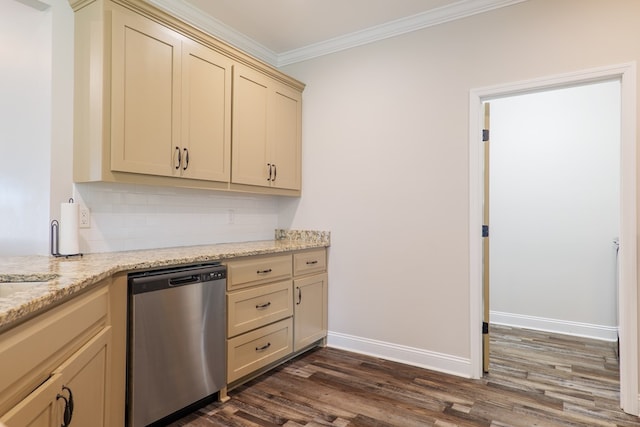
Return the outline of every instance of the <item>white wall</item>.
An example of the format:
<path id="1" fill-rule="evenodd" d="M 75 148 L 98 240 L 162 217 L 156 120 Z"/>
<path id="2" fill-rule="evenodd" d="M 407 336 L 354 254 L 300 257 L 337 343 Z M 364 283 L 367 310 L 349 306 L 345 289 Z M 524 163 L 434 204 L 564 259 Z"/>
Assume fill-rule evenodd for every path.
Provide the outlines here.
<path id="1" fill-rule="evenodd" d="M 616 259 L 613 241 L 619 234 L 620 124 L 620 82 L 615 81 L 491 100 L 491 181 L 490 185 L 491 229 L 491 322 L 615 340 L 617 325 Z"/>
<path id="2" fill-rule="evenodd" d="M 51 136 L 51 41 L 52 18 L 50 10 L 40 11 L 12 0 L 0 0 L 0 68 L 0 149 L 2 161 L 0 168 L 0 255 L 47 253 L 48 242 L 49 194 Z"/>
<path id="3" fill-rule="evenodd" d="M 60 219 L 60 203 L 67 202 L 69 198 L 75 196 L 72 181 L 73 151 L 73 122 L 74 78 L 74 17 L 73 12 L 67 0 L 46 0 L 51 4 L 52 20 L 53 27 L 50 41 L 53 54 L 51 67 L 52 83 L 51 101 L 53 107 L 51 113 L 51 168 L 50 191 L 50 219 Z"/>
<path id="4" fill-rule="evenodd" d="M 304 227 L 312 225 L 332 231 L 329 280 L 329 343 L 471 376 L 470 366 L 469 293 L 469 233 L 480 230 L 469 230 L 469 91 L 473 89 L 638 60 L 640 2 L 619 0 L 615 6 L 595 0 L 534 0 L 289 66 L 283 70 L 306 83 L 303 116 L 303 195 L 300 201 L 290 201 L 283 211 L 283 226 Z"/>

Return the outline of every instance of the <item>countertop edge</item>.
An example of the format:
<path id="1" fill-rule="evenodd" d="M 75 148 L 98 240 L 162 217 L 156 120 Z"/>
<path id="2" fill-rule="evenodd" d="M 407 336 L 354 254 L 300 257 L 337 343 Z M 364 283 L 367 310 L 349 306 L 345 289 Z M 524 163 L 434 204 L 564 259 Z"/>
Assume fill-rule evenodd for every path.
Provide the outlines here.
<path id="1" fill-rule="evenodd" d="M 71 258 L 57 258 L 45 256 L 4 258 L 0 260 L 0 282 L 13 282 L 18 277 L 26 277 L 37 282 L 39 277 L 54 278 L 35 285 L 28 291 L 24 291 L 7 298 L 0 298 L 0 332 L 7 330 L 66 301 L 96 284 L 119 273 L 137 271 L 183 264 L 193 264 L 229 260 L 235 258 L 283 253 L 331 246 L 327 235 L 320 239 L 302 240 L 293 240 L 292 235 L 299 238 L 301 234 L 288 234 L 282 230 L 276 230 L 276 240 L 194 246 L 133 251 L 92 254 Z"/>

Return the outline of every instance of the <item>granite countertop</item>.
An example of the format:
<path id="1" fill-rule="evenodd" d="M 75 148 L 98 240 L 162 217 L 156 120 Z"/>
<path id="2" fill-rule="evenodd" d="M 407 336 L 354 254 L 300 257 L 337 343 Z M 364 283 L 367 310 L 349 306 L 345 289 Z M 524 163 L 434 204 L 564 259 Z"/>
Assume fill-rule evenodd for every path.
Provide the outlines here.
<path id="1" fill-rule="evenodd" d="M 0 287 L 9 282 L 38 282 L 27 285 L 25 289 L 0 298 L 0 329 L 6 329 L 19 321 L 60 302 L 88 287 L 119 272 L 142 270 L 174 265 L 213 261 L 245 256 L 280 253 L 319 247 L 328 247 L 330 243 L 330 233 L 317 231 L 277 230 L 274 240 L 192 246 L 119 252 L 87 254 L 81 257 L 59 258 L 47 256 L 21 256 L 0 258 Z"/>

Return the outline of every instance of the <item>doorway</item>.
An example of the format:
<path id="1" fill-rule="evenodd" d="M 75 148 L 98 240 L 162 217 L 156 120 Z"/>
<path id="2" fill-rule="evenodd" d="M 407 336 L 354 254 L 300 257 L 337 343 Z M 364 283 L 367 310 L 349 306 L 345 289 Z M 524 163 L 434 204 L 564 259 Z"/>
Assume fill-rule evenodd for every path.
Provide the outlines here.
<path id="1" fill-rule="evenodd" d="M 490 256 L 491 323 L 617 342 L 616 248 L 614 242 L 619 237 L 620 137 L 620 81 L 608 81 L 523 94 L 489 100 L 491 114 L 490 209 L 491 213 Z"/>
<path id="2" fill-rule="evenodd" d="M 480 230 L 482 226 L 483 169 L 482 165 L 484 160 L 480 139 L 482 122 L 482 102 L 489 99 L 610 80 L 619 80 L 621 89 L 621 99 L 620 230 L 619 278 L 620 284 L 619 300 L 620 306 L 620 349 L 621 405 L 624 411 L 638 416 L 638 349 L 636 237 L 636 138 L 635 133 L 636 117 L 636 73 L 635 64 L 624 64 L 619 66 L 607 67 L 539 79 L 472 90 L 470 96 L 470 228 L 470 241 L 471 343 L 471 376 L 478 378 L 482 375 L 482 241 Z"/>

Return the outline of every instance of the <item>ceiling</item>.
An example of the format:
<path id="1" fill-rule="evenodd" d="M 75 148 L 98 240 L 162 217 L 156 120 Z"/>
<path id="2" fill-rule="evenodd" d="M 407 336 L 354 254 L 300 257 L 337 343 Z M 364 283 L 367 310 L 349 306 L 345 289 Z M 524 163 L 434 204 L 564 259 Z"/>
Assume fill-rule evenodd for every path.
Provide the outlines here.
<path id="1" fill-rule="evenodd" d="M 445 22 L 521 2 L 527 0 L 149 0 L 162 8 L 196 26 L 275 66 L 284 65 Z"/>
<path id="2" fill-rule="evenodd" d="M 277 54 L 282 53 L 355 32 L 454 3 L 459 0 L 266 0 L 185 0 L 190 4 L 254 40 Z"/>

